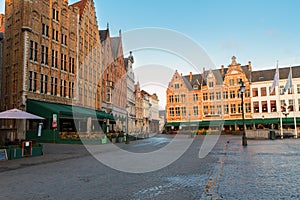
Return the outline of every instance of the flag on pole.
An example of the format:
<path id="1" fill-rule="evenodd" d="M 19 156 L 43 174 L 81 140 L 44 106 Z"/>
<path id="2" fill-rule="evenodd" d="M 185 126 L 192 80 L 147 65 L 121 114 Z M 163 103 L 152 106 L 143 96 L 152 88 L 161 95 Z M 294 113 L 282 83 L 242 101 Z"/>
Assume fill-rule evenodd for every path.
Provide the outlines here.
<path id="1" fill-rule="evenodd" d="M 277 85 L 278 87 L 279 81 L 279 73 L 278 64 L 275 72 L 274 79 L 274 80 L 272 85 L 270 89 L 270 95 L 274 90 Z"/>
<path id="2" fill-rule="evenodd" d="M 284 93 L 289 89 L 293 87 L 292 82 L 292 68 L 290 68 L 290 73 L 289 71 L 288 79 L 283 90 L 283 94 Z"/>

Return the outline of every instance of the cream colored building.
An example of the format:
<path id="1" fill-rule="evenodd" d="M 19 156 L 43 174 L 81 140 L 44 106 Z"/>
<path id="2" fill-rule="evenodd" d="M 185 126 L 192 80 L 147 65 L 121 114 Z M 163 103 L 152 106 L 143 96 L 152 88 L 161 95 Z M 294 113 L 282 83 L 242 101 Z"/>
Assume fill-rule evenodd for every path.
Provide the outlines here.
<path id="1" fill-rule="evenodd" d="M 255 71 L 252 74 L 251 95 L 251 99 L 252 113 L 253 119 L 261 119 L 261 125 L 265 127 L 273 128 L 279 128 L 282 122 L 283 128 L 287 128 L 294 129 L 294 118 L 296 118 L 297 125 L 299 124 L 300 112 L 300 67 L 293 67 L 291 68 L 293 76 L 292 82 L 293 86 L 292 88 L 283 93 L 283 89 L 288 79 L 288 77 L 290 70 L 288 66 L 283 68 L 279 68 L 279 86 L 276 87 L 271 94 L 270 89 L 274 81 L 275 69 Z M 280 117 L 283 120 L 280 123 Z"/>
<path id="2" fill-rule="evenodd" d="M 134 96 L 135 89 L 134 85 L 135 83 L 135 79 L 134 72 L 132 66 L 134 62 L 134 58 L 132 54 L 132 52 L 130 52 L 130 54 L 128 58 L 125 58 L 125 62 L 127 73 L 126 75 L 127 79 L 127 107 L 126 105 L 127 113 L 127 131 L 128 133 L 132 133 L 135 132 L 136 117 L 135 100 L 135 94 Z"/>
<path id="3" fill-rule="evenodd" d="M 152 133 L 158 133 L 159 131 L 159 124 L 160 120 L 159 115 L 159 100 L 157 95 L 155 94 L 149 96 L 150 109 L 149 110 L 150 114 L 149 121 L 149 126 L 150 130 L 148 130 Z"/>

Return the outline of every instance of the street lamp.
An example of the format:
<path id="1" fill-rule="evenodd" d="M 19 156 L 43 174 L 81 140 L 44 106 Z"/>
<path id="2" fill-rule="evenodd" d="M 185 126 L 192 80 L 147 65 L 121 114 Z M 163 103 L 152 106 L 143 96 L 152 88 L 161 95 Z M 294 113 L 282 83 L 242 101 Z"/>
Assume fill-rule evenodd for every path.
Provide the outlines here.
<path id="1" fill-rule="evenodd" d="M 126 134 L 125 132 L 126 139 L 125 143 L 128 144 L 129 144 L 129 118 L 128 120 L 129 116 L 129 112 L 128 109 L 130 108 L 128 104 L 126 104 Z"/>
<path id="2" fill-rule="evenodd" d="M 244 110 L 244 98 L 245 86 L 243 81 L 242 80 L 241 78 L 240 83 L 240 87 L 239 91 L 241 95 L 242 113 L 243 130 L 242 143 L 243 146 L 247 146 L 247 140 L 245 130 Z"/>
<path id="3" fill-rule="evenodd" d="M 290 114 L 287 112 L 282 113 L 286 116 L 285 117 L 286 121 L 285 119 L 286 125 L 286 131 L 288 129 L 287 116 Z"/>
<path id="4" fill-rule="evenodd" d="M 287 117 L 289 114 L 288 109 L 286 104 L 284 102 L 284 105 L 282 106 L 283 110 L 282 108 L 282 113 L 285 117 L 286 121 L 285 119 L 286 126 L 286 130 L 288 126 L 287 123 Z"/>
<path id="5" fill-rule="evenodd" d="M 190 120 L 191 114 L 189 112 L 188 117 L 188 129 L 191 130 L 190 125 Z"/>

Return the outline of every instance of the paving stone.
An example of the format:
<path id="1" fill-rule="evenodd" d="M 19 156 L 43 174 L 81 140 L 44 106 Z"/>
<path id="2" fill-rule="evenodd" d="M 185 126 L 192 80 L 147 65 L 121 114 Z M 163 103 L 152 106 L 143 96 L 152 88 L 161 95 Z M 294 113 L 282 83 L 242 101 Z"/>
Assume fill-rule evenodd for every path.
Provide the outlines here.
<path id="1" fill-rule="evenodd" d="M 231 136 L 221 136 L 217 144 L 209 154 L 203 159 L 198 159 L 198 152 L 205 137 L 197 137 L 189 149 L 177 161 L 163 169 L 153 172 L 141 174 L 132 174 L 120 172 L 103 165 L 87 152 L 82 145 L 65 145 L 45 144 L 45 156 L 38 158 L 28 158 L 0 163 L 1 188 L 0 199 L 137 199 L 205 199 L 209 200 L 214 199 L 300 199 L 300 155 L 300 140 L 293 139 L 289 140 L 248 140 L 248 147 L 242 148 L 241 143 L 241 137 Z M 120 146 L 125 150 L 136 152 L 148 152 L 156 150 L 164 146 L 173 136 L 160 136 L 164 141 L 157 139 L 132 142 L 128 145 Z"/>

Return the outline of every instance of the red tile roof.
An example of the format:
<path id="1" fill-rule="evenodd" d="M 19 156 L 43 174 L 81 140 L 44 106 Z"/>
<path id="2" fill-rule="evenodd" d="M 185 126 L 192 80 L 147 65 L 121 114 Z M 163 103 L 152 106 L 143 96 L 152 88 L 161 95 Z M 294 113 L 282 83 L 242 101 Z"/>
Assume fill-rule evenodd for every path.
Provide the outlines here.
<path id="1" fill-rule="evenodd" d="M 142 90 L 141 93 L 142 95 L 146 95 L 150 96 L 150 94 L 144 90 Z"/>
<path id="2" fill-rule="evenodd" d="M 87 3 L 88 0 L 80 0 L 80 1 L 73 4 L 70 6 L 77 7 L 80 9 L 80 15 L 82 15 L 85 7 Z"/>
<path id="3" fill-rule="evenodd" d="M 0 14 L 0 33 L 3 33 L 4 31 L 4 14 Z"/>

